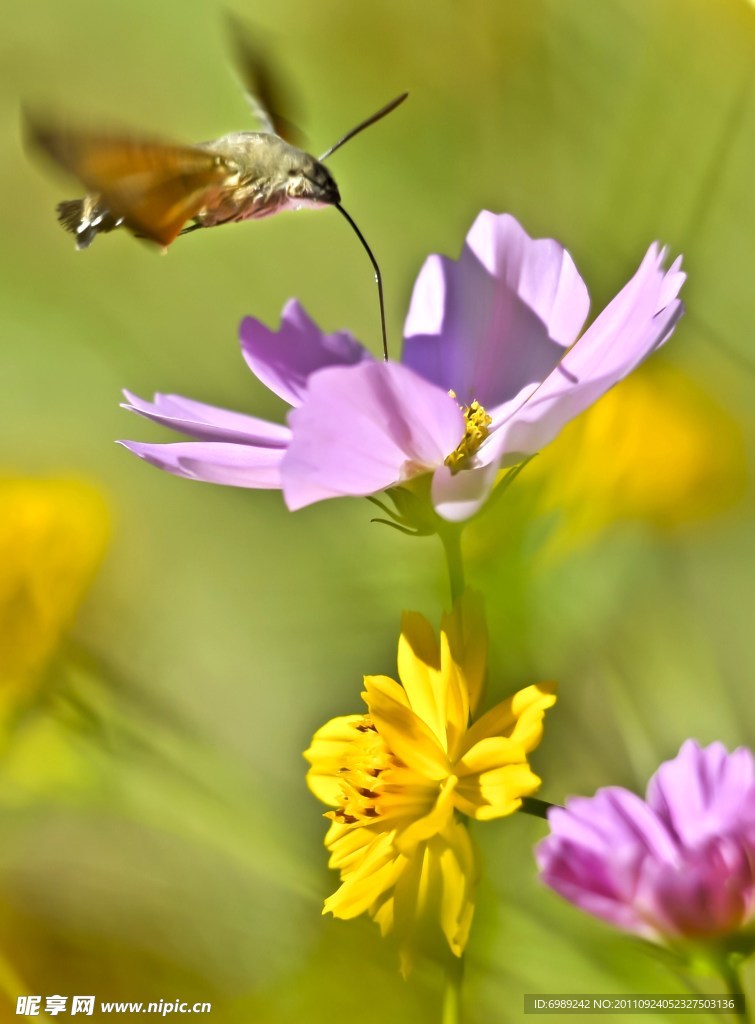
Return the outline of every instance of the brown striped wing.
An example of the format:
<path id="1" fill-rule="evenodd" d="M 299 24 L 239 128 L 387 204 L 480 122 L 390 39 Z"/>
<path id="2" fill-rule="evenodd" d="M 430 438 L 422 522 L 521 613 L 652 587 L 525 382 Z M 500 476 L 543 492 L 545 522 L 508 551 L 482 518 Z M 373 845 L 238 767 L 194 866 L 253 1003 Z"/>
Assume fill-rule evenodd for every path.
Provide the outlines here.
<path id="1" fill-rule="evenodd" d="M 78 178 L 89 191 L 100 196 L 104 204 L 134 232 L 165 247 L 175 239 L 186 222 L 208 203 L 237 172 L 236 164 L 224 157 L 198 147 L 183 146 L 157 141 L 131 138 L 127 136 L 65 131 L 33 124 L 30 128 L 31 140 L 60 166 Z"/>

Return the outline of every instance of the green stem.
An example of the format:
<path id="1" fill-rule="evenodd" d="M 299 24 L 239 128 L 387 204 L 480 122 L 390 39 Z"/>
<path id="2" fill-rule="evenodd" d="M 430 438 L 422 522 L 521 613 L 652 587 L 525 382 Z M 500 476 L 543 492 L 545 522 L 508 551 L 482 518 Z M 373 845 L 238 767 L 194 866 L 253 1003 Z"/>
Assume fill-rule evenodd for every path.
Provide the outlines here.
<path id="1" fill-rule="evenodd" d="M 462 527 L 449 524 L 439 531 L 439 536 L 444 548 L 448 570 L 452 602 L 456 601 L 463 594 L 465 587 L 464 572 L 461 545 Z"/>
<path id="2" fill-rule="evenodd" d="M 521 805 L 520 812 L 529 814 L 533 816 L 542 818 L 547 820 L 547 813 L 550 808 L 558 805 L 533 797 L 523 797 Z"/>
<path id="3" fill-rule="evenodd" d="M 462 1024 L 461 999 L 464 970 L 464 964 L 463 957 L 454 957 L 446 976 L 446 984 L 443 1001 L 442 1024 Z"/>

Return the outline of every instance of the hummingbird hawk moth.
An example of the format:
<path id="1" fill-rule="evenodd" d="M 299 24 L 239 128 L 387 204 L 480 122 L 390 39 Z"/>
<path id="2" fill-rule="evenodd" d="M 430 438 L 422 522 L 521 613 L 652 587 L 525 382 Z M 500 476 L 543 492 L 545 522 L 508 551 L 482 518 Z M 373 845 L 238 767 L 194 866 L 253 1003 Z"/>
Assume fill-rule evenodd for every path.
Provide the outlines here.
<path id="1" fill-rule="evenodd" d="M 61 226 L 75 236 L 77 250 L 88 248 L 97 235 L 124 227 L 137 237 L 152 241 L 166 249 L 179 235 L 227 223 L 270 216 L 290 208 L 333 206 L 343 215 L 357 235 L 372 263 L 378 288 L 384 356 L 388 359 L 382 286 L 379 267 L 362 233 L 341 203 L 339 188 L 324 161 L 346 142 L 394 110 L 409 95 L 405 92 L 363 121 L 317 158 L 297 146 L 295 129 L 278 111 L 280 90 L 266 60 L 234 22 L 234 37 L 240 67 L 249 100 L 262 130 L 234 132 L 214 140 L 193 145 L 174 144 L 162 140 L 105 131 L 70 130 L 36 117 L 27 117 L 28 141 L 83 184 L 88 193 L 81 199 L 63 201 L 56 207 Z"/>

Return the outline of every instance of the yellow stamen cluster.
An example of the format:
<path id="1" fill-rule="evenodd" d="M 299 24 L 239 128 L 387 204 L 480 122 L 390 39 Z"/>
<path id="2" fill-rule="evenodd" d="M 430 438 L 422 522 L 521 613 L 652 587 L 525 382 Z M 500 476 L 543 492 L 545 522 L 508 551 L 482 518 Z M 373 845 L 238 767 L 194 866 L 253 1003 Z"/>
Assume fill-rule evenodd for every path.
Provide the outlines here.
<path id="1" fill-rule="evenodd" d="M 339 807 L 325 816 L 345 824 L 365 823 L 380 816 L 378 782 L 380 774 L 397 763 L 385 743 L 366 714 L 353 724 L 354 737 L 349 749 L 344 752 L 344 762 L 338 769 L 338 776 L 341 783 L 341 802 Z"/>
<path id="2" fill-rule="evenodd" d="M 475 400 L 469 405 L 461 408 L 465 419 L 465 433 L 464 437 L 456 449 L 445 459 L 445 463 L 454 474 L 465 468 L 465 464 L 477 451 L 482 443 L 487 437 L 492 419 L 481 404 Z M 451 392 L 452 397 L 456 396 Z"/>

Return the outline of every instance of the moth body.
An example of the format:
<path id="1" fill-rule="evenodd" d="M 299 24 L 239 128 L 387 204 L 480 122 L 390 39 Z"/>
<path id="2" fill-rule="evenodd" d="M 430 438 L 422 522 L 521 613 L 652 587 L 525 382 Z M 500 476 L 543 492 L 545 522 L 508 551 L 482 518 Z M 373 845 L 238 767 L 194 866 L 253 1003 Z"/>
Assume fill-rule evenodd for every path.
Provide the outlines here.
<path id="1" fill-rule="evenodd" d="M 223 137 L 214 142 L 202 144 L 201 148 L 221 154 L 227 162 L 235 168 L 221 188 L 193 217 L 196 227 L 210 227 L 229 222 L 266 217 L 287 209 L 333 205 L 340 203 L 340 194 L 334 178 L 326 167 L 312 156 L 274 135 L 258 132 L 237 132 Z"/>

